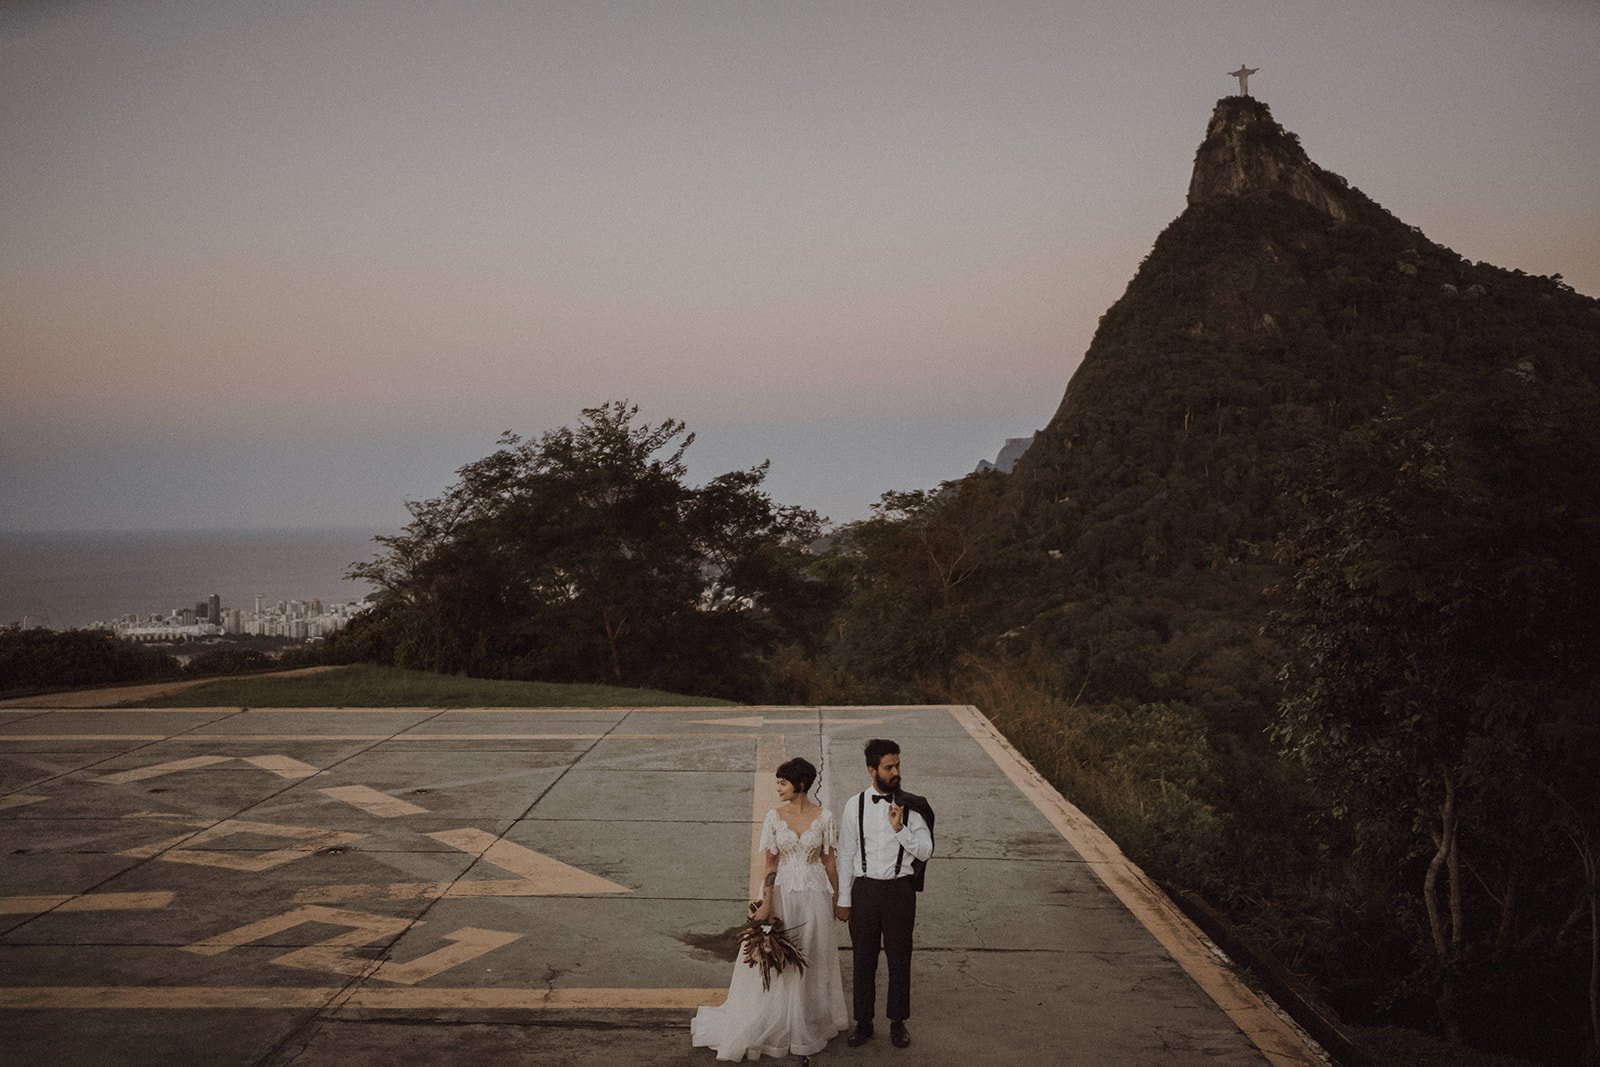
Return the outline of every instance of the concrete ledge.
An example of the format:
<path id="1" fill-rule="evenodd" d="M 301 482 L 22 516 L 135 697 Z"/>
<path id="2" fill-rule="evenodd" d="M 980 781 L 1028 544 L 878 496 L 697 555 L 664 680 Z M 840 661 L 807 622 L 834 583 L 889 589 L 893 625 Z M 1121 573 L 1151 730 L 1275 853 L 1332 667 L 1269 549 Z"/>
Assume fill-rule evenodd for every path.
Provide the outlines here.
<path id="1" fill-rule="evenodd" d="M 1092 820 L 1064 798 L 974 706 L 951 710 L 1009 778 L 1083 858 L 1093 872 L 1198 985 L 1217 1003 L 1273 1064 L 1328 1064 L 1332 1060 L 1287 1014 L 1252 991 L 1231 969 L 1226 955 L 1201 932 L 1176 905 Z"/>

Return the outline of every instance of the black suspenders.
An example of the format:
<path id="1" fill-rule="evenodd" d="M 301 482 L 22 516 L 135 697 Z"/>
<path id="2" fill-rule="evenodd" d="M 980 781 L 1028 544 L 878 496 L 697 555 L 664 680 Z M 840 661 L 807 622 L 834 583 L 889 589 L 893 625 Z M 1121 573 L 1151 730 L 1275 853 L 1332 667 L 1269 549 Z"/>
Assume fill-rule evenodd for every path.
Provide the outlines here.
<path id="1" fill-rule="evenodd" d="M 894 869 L 894 877 L 898 878 L 900 873 L 901 865 L 904 859 L 905 853 L 903 846 L 899 846 Z M 905 825 L 909 824 L 909 812 L 907 812 Z"/>
<path id="2" fill-rule="evenodd" d="M 861 870 L 862 876 L 866 876 L 867 870 L 867 864 L 865 840 L 864 816 L 866 800 L 866 792 L 864 791 L 858 795 L 858 836 L 860 840 L 861 862 Z"/>
<path id="3" fill-rule="evenodd" d="M 861 870 L 862 876 L 867 876 L 867 861 L 866 852 L 864 818 L 866 799 L 866 790 L 858 795 L 858 835 L 860 840 L 861 862 Z M 894 877 L 899 877 L 905 854 L 904 846 L 899 845 L 894 870 Z"/>

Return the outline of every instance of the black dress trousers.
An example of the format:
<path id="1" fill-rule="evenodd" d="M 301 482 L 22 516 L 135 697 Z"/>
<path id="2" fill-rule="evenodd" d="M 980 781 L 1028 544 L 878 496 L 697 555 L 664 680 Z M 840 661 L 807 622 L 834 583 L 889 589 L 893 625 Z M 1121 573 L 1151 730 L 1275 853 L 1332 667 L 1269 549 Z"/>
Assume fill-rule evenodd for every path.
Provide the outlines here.
<path id="1" fill-rule="evenodd" d="M 916 901 L 913 877 L 903 877 L 886 880 L 858 877 L 853 882 L 849 927 L 852 939 L 854 1017 L 857 1022 L 872 1022 L 875 1014 L 875 983 L 880 949 L 888 956 L 888 985 L 887 1016 L 892 1021 L 904 1021 L 910 1017 L 910 968 Z"/>

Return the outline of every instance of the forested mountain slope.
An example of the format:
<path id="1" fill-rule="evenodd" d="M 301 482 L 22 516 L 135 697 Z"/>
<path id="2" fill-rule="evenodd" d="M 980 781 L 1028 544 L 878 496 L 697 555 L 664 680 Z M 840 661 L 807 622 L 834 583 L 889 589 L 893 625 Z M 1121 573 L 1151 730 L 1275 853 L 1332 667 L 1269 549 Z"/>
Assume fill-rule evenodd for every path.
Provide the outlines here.
<path id="1" fill-rule="evenodd" d="M 985 708 L 1036 764 L 1158 877 L 1200 891 L 1306 975 L 1348 1019 L 1436 1028 L 1471 1044 L 1561 1061 L 1600 1032 L 1600 924 L 1595 871 L 1600 869 L 1600 546 L 1600 304 L 1560 281 L 1464 260 L 1315 163 L 1258 100 L 1232 96 L 1219 101 L 1195 161 L 1187 209 L 1162 232 L 1121 298 L 1106 312 L 1058 410 L 1008 476 L 984 470 L 932 493 L 887 493 L 876 518 L 846 529 L 839 542 L 854 585 L 830 635 L 820 696 L 850 699 L 961 699 Z"/>

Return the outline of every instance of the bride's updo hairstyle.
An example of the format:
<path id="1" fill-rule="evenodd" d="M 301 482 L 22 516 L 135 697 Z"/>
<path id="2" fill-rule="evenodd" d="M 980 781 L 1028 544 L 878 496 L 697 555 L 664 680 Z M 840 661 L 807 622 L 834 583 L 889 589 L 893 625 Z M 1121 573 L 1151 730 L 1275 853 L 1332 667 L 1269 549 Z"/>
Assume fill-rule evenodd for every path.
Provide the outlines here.
<path id="1" fill-rule="evenodd" d="M 795 758 L 787 761 L 777 768 L 775 777 L 787 781 L 800 793 L 808 793 L 817 776 L 817 771 L 814 765 L 802 758 Z"/>

